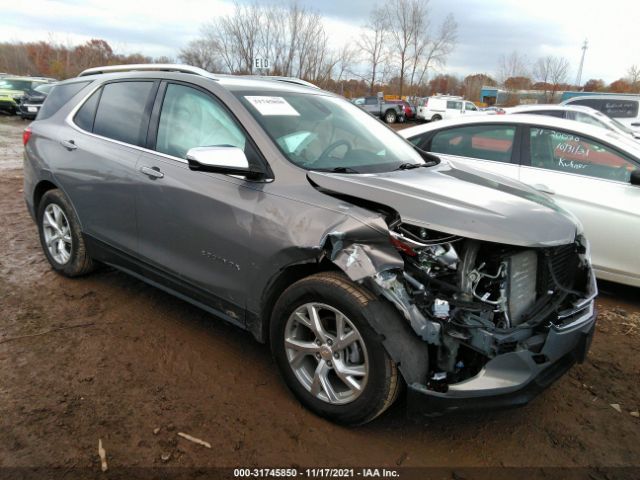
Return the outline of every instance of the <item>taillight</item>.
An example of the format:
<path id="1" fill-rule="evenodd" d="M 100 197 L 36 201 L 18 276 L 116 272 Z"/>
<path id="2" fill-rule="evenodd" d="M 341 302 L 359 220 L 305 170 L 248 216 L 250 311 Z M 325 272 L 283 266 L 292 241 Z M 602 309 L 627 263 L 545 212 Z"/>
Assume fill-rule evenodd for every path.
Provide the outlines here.
<path id="1" fill-rule="evenodd" d="M 32 132 L 32 131 L 30 127 L 27 127 L 23 132 L 22 138 L 23 140 L 23 145 L 26 146 L 31 136 Z"/>

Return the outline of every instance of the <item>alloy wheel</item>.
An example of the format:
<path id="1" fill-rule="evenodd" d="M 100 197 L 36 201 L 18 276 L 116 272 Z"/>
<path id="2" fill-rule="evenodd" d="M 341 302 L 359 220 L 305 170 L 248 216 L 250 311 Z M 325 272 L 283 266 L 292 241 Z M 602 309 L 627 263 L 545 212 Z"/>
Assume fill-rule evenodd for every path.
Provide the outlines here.
<path id="1" fill-rule="evenodd" d="M 56 203 L 51 203 L 45 208 L 42 222 L 45 245 L 52 258 L 58 263 L 62 265 L 66 264 L 71 258 L 72 244 L 72 240 L 69 222 L 63 210 Z"/>
<path id="2" fill-rule="evenodd" d="M 298 381 L 316 398 L 331 404 L 342 405 L 353 401 L 360 396 L 366 386 L 369 370 L 369 362 L 366 348 L 363 338 L 353 323 L 340 311 L 330 306 L 320 303 L 307 303 L 297 308 L 290 316 L 285 327 L 284 343 L 287 360 Z"/>

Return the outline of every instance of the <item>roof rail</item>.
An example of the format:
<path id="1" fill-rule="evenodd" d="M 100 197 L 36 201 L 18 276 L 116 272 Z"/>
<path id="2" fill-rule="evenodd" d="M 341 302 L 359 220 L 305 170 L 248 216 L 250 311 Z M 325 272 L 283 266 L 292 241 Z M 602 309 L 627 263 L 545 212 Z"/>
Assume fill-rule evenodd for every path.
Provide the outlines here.
<path id="1" fill-rule="evenodd" d="M 290 83 L 317 89 L 321 88 L 309 82 L 296 77 L 274 76 L 259 76 L 259 78 L 263 78 L 265 79 L 283 82 Z"/>
<path id="2" fill-rule="evenodd" d="M 309 82 L 296 77 L 279 76 L 259 75 L 240 75 L 226 74 L 223 76 L 231 78 L 234 77 L 239 78 L 243 78 L 257 80 L 266 80 L 282 82 L 289 83 L 312 88 L 317 89 L 321 88 Z"/>
<path id="3" fill-rule="evenodd" d="M 165 64 L 160 63 L 156 64 L 136 64 L 114 65 L 90 68 L 83 71 L 77 77 L 99 74 L 134 71 L 170 71 L 184 73 L 188 73 L 211 78 L 215 78 L 215 75 L 203 69 L 189 65 L 175 64 Z"/>

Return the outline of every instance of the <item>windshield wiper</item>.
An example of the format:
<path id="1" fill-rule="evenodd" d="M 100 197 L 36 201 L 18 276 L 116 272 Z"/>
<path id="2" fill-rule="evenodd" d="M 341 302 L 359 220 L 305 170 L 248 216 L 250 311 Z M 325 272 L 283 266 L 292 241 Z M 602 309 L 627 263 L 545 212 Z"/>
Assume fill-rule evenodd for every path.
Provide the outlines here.
<path id="1" fill-rule="evenodd" d="M 407 170 L 424 167 L 432 166 L 434 164 L 424 163 L 420 164 L 414 163 L 402 163 L 394 170 Z"/>
<path id="2" fill-rule="evenodd" d="M 339 167 L 324 169 L 313 169 L 311 170 L 327 172 L 340 173 L 353 173 L 357 174 L 360 173 L 360 172 L 350 167 L 339 166 Z"/>

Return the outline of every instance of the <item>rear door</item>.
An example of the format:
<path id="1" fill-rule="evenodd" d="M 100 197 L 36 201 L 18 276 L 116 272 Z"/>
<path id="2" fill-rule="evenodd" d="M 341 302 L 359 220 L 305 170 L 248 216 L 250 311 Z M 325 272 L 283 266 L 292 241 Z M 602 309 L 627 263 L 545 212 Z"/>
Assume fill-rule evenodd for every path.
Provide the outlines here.
<path id="1" fill-rule="evenodd" d="M 170 81 L 162 83 L 152 115 L 152 125 L 147 147 L 154 152 L 144 152 L 139 159 L 136 176 L 139 180 L 137 199 L 139 238 L 139 257 L 165 275 L 164 281 L 175 281 L 173 288 L 214 309 L 229 321 L 243 325 L 247 288 L 247 273 L 251 267 L 251 259 L 246 256 L 251 239 L 254 207 L 261 197 L 261 184 L 233 176 L 190 170 L 185 159 L 187 151 L 193 147 L 223 145 L 236 146 L 243 149 L 250 162 L 259 161 L 256 147 L 225 105 L 210 92 L 195 85 Z"/>
<path id="2" fill-rule="evenodd" d="M 158 83 L 152 80 L 123 80 L 106 83 L 92 93 L 73 115 L 71 128 L 66 128 L 59 147 L 67 152 L 62 158 L 56 175 L 60 180 L 78 213 L 84 233 L 113 247 L 130 252 L 136 251 L 137 240 L 135 202 L 135 191 L 139 177 L 136 173 L 136 164 L 146 137 L 150 113 Z"/>
<path id="3" fill-rule="evenodd" d="M 474 124 L 447 128 L 422 134 L 409 138 L 409 140 L 423 150 L 438 154 L 444 155 L 454 163 L 462 164 L 515 179 L 519 179 L 519 165 L 520 137 L 518 128 L 512 124 Z"/>
<path id="4" fill-rule="evenodd" d="M 531 126 L 528 130 L 524 159 L 526 163 L 521 169 L 521 180 L 526 183 L 550 194 L 563 207 L 577 216 L 584 226 L 586 235 L 591 243 L 593 263 L 600 277 L 616 281 L 624 281 L 624 277 L 640 281 L 640 195 L 640 187 L 629 184 L 630 172 L 640 167 L 638 162 L 599 140 L 581 136 L 573 132 Z"/>

